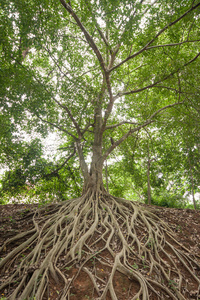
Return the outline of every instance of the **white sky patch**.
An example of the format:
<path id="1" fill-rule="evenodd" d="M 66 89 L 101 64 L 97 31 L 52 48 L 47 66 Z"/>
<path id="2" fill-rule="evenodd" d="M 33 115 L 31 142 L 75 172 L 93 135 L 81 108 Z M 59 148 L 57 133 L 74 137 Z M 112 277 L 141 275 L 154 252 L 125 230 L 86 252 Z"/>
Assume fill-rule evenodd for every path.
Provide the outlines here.
<path id="1" fill-rule="evenodd" d="M 85 160 L 88 165 L 91 164 L 92 160 L 92 155 L 90 153 L 86 158 Z"/>
<path id="2" fill-rule="evenodd" d="M 49 133 L 49 134 L 45 139 L 41 139 L 43 146 L 44 144 L 44 150 L 43 148 L 44 155 L 43 153 L 42 157 L 48 160 L 59 160 L 60 156 L 61 155 L 57 155 L 59 146 L 64 140 L 60 138 L 57 132 L 55 131 L 51 133 Z"/>

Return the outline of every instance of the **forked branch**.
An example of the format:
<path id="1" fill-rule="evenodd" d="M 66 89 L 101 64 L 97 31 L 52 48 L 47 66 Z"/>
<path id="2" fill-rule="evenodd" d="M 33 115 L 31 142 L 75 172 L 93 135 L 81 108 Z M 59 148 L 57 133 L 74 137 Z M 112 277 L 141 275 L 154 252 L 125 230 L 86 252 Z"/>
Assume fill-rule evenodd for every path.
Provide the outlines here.
<path id="1" fill-rule="evenodd" d="M 116 99 L 124 95 L 128 95 L 140 92 L 150 88 L 155 87 L 160 83 L 164 82 L 165 81 L 169 78 L 176 74 L 185 67 L 192 63 L 193 62 L 200 56 L 200 51 L 195 57 L 186 63 L 182 66 L 172 72 L 164 77 L 165 78 L 160 79 L 155 82 L 144 87 L 138 89 L 134 89 L 130 91 L 124 92 L 120 92 L 113 98 Z"/>
<path id="2" fill-rule="evenodd" d="M 138 131 L 143 128 L 154 122 L 156 120 L 153 120 L 154 117 L 167 109 L 173 107 L 177 105 L 183 104 L 185 102 L 180 102 L 172 104 L 163 107 L 158 110 L 151 115 L 147 121 L 140 125 L 132 129 L 130 128 L 128 132 L 127 132 L 118 140 L 111 145 L 104 154 L 102 158 L 102 161 L 105 161 L 106 159 L 112 151 L 124 141 L 128 138 L 129 135 L 133 133 Z"/>
<path id="3" fill-rule="evenodd" d="M 149 46 L 164 32 L 169 28 L 176 24 L 177 23 L 187 15 L 198 7 L 200 6 L 200 2 L 193 6 L 189 9 L 187 11 L 174 21 L 170 23 L 165 26 L 156 34 L 154 38 L 149 41 L 143 48 L 131 55 L 130 55 L 125 59 L 118 64 L 113 67 L 109 69 L 109 72 L 111 72 L 116 69 L 118 68 L 125 63 L 134 58 L 145 51 L 149 49 L 147 48 L 152 49 Z"/>
<path id="4" fill-rule="evenodd" d="M 69 135 L 76 141 L 78 141 L 78 138 L 73 134 L 64 128 L 50 121 L 44 119 L 37 114 L 37 116 L 41 121 L 50 125 L 58 129 L 63 132 L 64 132 L 68 135 Z"/>
<path id="5" fill-rule="evenodd" d="M 85 36 L 86 39 L 88 43 L 91 47 L 96 55 L 97 58 L 100 64 L 102 69 L 104 72 L 105 73 L 107 72 L 106 69 L 105 63 L 103 58 L 99 50 L 92 37 L 86 29 L 75 12 L 74 11 L 69 3 L 65 3 L 67 2 L 64 0 L 60 0 L 60 1 L 63 6 L 70 14 L 74 19 L 81 30 Z"/>
<path id="6" fill-rule="evenodd" d="M 76 152 L 76 148 L 74 147 L 73 151 L 61 165 L 51 172 L 42 176 L 45 178 L 46 178 L 50 177 L 54 175 L 57 175 L 59 170 L 61 170 L 68 162 L 75 154 Z"/>

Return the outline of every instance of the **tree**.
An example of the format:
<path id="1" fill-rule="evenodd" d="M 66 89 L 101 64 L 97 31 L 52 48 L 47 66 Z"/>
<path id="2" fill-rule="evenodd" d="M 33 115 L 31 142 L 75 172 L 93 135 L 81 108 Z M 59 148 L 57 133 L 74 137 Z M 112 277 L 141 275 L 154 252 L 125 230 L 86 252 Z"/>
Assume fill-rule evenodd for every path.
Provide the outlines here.
<path id="1" fill-rule="evenodd" d="M 52 162 L 47 158 L 42 157 L 43 151 L 43 147 L 40 140 L 37 138 L 28 143 L 21 140 L 18 136 L 17 140 L 14 134 L 8 143 L 2 138 L 3 143 L 2 150 L 2 166 L 4 166 L 6 171 L 5 171 L 0 180 L 0 194 L 2 203 L 12 200 L 12 202 L 19 202 L 21 201 L 46 203 L 59 200 L 59 201 L 69 199 L 70 194 L 72 198 L 72 190 L 73 192 L 73 196 L 80 196 L 81 192 L 81 180 L 79 177 L 79 170 L 74 167 L 77 163 L 73 158 L 73 152 L 68 158 L 64 157 L 59 157 L 59 152 Z M 73 166 L 73 171 L 68 162 L 70 159 Z M 63 147 L 67 149 L 69 147 Z"/>
<path id="2" fill-rule="evenodd" d="M 130 297 L 148 299 L 151 292 L 156 297 L 187 298 L 189 291 L 184 289 L 186 278 L 182 281 L 183 268 L 187 270 L 195 283 L 195 287 L 199 286 L 200 282 L 194 271 L 198 263 L 189 256 L 186 249 L 177 249 L 178 244 L 170 235 L 170 243 L 165 238 L 165 231 L 169 230 L 166 225 L 149 212 L 133 202 L 111 196 L 104 187 L 102 172 L 106 160 L 130 136 L 151 125 L 152 130 L 156 130 L 165 118 L 178 122 L 189 109 L 190 114 L 198 111 L 199 93 L 197 75 L 199 71 L 199 13 L 200 3 L 196 1 L 136 1 L 128 0 L 118 1 L 106 0 L 59 2 L 45 0 L 39 3 L 35 0 L 29 1 L 19 1 L 3 2 L 1 10 L 3 31 L 2 36 L 1 54 L 3 69 L 6 76 L 2 76 L 2 107 L 7 107 L 14 120 L 24 129 L 41 133 L 49 128 L 57 128 L 70 144 L 74 145 L 79 159 L 83 180 L 82 196 L 54 206 L 50 211 L 46 208 L 35 214 L 33 228 L 4 243 L 3 250 L 15 239 L 21 239 L 21 245 L 6 255 L 0 263 L 0 268 L 13 267 L 13 275 L 8 277 L 0 286 L 1 292 L 6 290 L 8 299 L 41 299 L 47 296 L 49 276 L 56 281 L 61 280 L 63 287 L 61 299 L 70 299 L 70 288 L 74 282 L 68 283 L 64 268 L 79 263 L 80 269 L 74 280 L 82 269 L 89 276 L 94 287 L 94 295 L 100 299 L 117 299 L 114 288 L 113 281 L 116 271 L 124 274 L 128 280 L 136 280 L 141 288 Z M 102 266 L 101 255 L 107 251 L 111 259 L 108 282 L 99 281 L 95 268 L 91 271 L 86 262 L 95 256 Z M 141 264 L 148 260 L 148 273 L 143 274 L 133 266 Z M 177 288 L 170 289 L 168 282 L 180 282 Z M 182 267 L 176 266 L 170 251 L 174 254 Z M 27 254 L 19 265 L 19 261 L 22 251 Z M 169 264 L 174 269 L 168 275 Z M 91 164 L 87 164 L 87 157 L 91 157 Z M 69 151 L 67 157 L 76 154 Z M 7 286 L 13 286 L 8 292 Z"/>

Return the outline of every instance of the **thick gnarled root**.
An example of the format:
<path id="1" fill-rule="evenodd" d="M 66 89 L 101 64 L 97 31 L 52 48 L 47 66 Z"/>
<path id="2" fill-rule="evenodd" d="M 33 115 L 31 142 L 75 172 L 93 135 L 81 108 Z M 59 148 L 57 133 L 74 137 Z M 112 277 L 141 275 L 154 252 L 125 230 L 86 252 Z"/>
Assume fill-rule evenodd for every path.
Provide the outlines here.
<path id="1" fill-rule="evenodd" d="M 7 241 L 1 249 L 4 258 L 0 261 L 1 276 L 2 280 L 0 287 L 0 292 L 5 294 L 6 299 L 12 300 L 39 299 L 56 299 L 52 294 L 52 282 L 56 284 L 59 288 L 57 299 L 81 299 L 77 291 L 77 298 L 72 294 L 80 284 L 80 278 L 86 280 L 88 285 L 88 299 L 108 299 L 117 300 L 124 299 L 131 300 L 141 299 L 145 300 L 152 299 L 198 299 L 200 284 L 200 266 L 196 258 L 177 242 L 171 231 L 164 222 L 148 210 L 143 209 L 139 204 L 119 198 L 115 198 L 110 195 L 89 191 L 85 196 L 56 205 L 52 205 L 37 211 L 33 217 L 33 228 Z M 4 249 L 17 241 L 21 241 L 19 245 L 8 253 L 4 255 Z M 195 298 L 190 298 L 192 289 Z"/>

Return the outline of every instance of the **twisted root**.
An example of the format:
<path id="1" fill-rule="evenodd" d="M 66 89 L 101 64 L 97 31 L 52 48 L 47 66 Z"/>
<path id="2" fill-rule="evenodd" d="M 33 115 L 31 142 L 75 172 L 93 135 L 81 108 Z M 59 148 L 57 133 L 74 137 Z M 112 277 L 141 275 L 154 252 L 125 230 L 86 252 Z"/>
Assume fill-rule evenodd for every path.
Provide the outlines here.
<path id="1" fill-rule="evenodd" d="M 26 232 L 22 232 L 13 238 L 5 242 L 0 251 L 4 253 L 4 249 L 15 242 L 20 241 L 19 245 L 3 257 L 0 263 L 1 275 L 3 279 L 0 288 L 0 292 L 4 292 L 9 300 L 42 299 L 50 299 L 50 281 L 59 282 L 62 287 L 59 292 L 58 299 L 70 299 L 72 291 L 77 279 L 81 273 L 88 277 L 92 288 L 91 299 L 110 299 L 114 300 L 121 299 L 116 288 L 116 276 L 123 276 L 128 282 L 129 289 L 126 294 L 126 299 L 141 299 L 145 300 L 152 299 L 191 299 L 190 291 L 192 286 L 198 298 L 200 287 L 200 266 L 197 259 L 191 255 L 187 249 L 178 243 L 169 227 L 156 216 L 136 203 L 108 195 L 89 191 L 84 196 L 58 204 L 51 205 L 36 211 L 33 217 L 33 228 Z M 7 276 L 8 271 L 12 269 L 12 275 Z"/>

